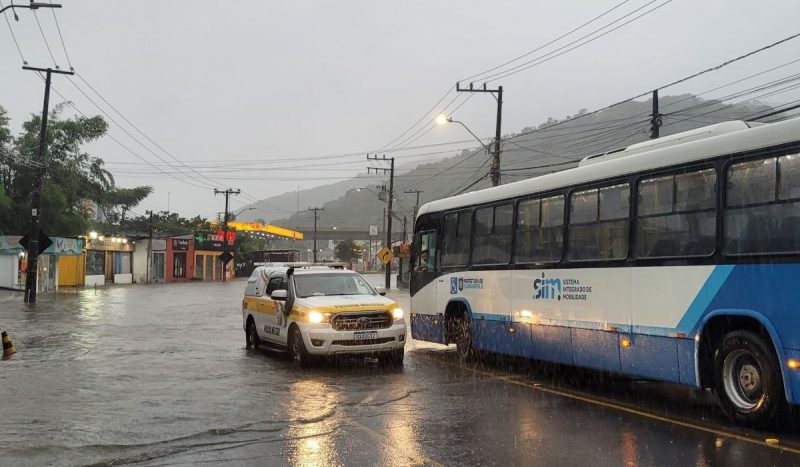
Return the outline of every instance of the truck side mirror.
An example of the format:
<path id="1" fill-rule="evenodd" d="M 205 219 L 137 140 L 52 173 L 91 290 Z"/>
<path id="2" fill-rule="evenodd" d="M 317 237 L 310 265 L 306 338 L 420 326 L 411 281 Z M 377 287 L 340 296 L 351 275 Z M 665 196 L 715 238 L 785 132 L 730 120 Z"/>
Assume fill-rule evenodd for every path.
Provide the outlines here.
<path id="1" fill-rule="evenodd" d="M 384 296 L 386 295 L 387 291 L 385 287 L 383 286 L 376 286 L 376 291 L 377 291 L 379 295 Z"/>

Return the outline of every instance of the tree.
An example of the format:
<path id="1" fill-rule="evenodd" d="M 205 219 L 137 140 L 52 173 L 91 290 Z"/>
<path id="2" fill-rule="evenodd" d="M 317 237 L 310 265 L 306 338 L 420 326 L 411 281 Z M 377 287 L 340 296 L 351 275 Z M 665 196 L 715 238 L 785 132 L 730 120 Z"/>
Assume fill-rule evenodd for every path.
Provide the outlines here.
<path id="1" fill-rule="evenodd" d="M 336 244 L 335 249 L 335 256 L 341 261 L 351 263 L 356 259 L 360 257 L 363 249 L 351 239 L 346 239 Z"/>
<path id="2" fill-rule="evenodd" d="M 132 188 L 114 188 L 104 194 L 103 206 L 106 210 L 106 214 L 111 222 L 122 224 L 125 222 L 126 213 L 131 209 L 136 206 L 148 196 L 152 193 L 153 189 L 151 186 L 141 186 Z"/>
<path id="3" fill-rule="evenodd" d="M 45 233 L 60 235 L 73 235 L 84 234 L 89 228 L 89 220 L 84 210 L 84 201 L 89 200 L 103 205 L 107 195 L 115 188 L 112 174 L 105 169 L 103 160 L 92 156 L 82 150 L 83 146 L 102 137 L 107 132 L 107 125 L 102 117 L 62 117 L 64 104 L 59 104 L 50 112 L 47 136 L 47 163 L 41 198 L 42 204 L 41 227 Z M 6 232 L 22 233 L 27 230 L 30 214 L 33 183 L 38 164 L 39 137 L 41 118 L 36 114 L 22 124 L 22 133 L 15 137 L 11 135 L 5 110 L 0 107 L 0 224 Z M 124 212 L 134 206 L 139 200 L 129 198 L 124 200 Z M 133 189 L 138 194 L 152 189 L 146 186 Z"/>

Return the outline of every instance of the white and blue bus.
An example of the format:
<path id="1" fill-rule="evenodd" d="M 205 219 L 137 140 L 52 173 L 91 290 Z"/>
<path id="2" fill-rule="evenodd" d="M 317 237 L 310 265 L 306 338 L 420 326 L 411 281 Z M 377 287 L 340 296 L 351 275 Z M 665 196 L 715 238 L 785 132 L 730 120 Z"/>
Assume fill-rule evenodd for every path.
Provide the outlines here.
<path id="1" fill-rule="evenodd" d="M 577 168 L 435 201 L 422 206 L 415 221 L 414 260 L 410 288 L 412 337 L 443 344 L 455 343 L 462 358 L 480 350 L 713 389 L 726 413 L 735 421 L 757 426 L 800 401 L 800 118 L 769 124 L 727 122 L 639 144 L 584 159 Z"/>

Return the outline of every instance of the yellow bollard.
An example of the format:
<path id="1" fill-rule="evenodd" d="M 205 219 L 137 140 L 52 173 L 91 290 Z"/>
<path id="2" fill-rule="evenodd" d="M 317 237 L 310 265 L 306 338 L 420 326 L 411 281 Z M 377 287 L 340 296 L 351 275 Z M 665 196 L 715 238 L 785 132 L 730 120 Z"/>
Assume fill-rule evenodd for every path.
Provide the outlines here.
<path id="1" fill-rule="evenodd" d="M 7 332 L 3 331 L 2 335 L 3 357 L 5 358 L 9 357 L 15 353 L 16 353 L 16 349 L 8 336 Z"/>

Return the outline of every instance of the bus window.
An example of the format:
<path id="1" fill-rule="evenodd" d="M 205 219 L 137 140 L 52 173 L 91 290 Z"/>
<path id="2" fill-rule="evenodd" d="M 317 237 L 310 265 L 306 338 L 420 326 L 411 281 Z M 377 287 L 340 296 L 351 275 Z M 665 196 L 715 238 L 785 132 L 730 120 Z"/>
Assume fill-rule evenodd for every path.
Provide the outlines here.
<path id="1" fill-rule="evenodd" d="M 746 255 L 800 252 L 800 191 L 795 184 L 800 177 L 800 154 L 778 157 L 746 162 L 731 165 L 728 171 L 726 212 L 725 217 L 725 253 L 729 255 Z"/>
<path id="2" fill-rule="evenodd" d="M 471 211 L 461 211 L 444 215 L 443 248 L 441 262 L 443 267 L 465 266 L 468 260 L 469 252 L 471 229 Z"/>
<path id="3" fill-rule="evenodd" d="M 716 233 L 716 175 L 714 169 L 705 169 L 687 173 L 646 179 L 639 182 L 638 189 L 635 252 L 637 258 L 654 258 L 688 256 L 708 256 L 714 252 Z"/>
<path id="4" fill-rule="evenodd" d="M 557 262 L 561 260 L 563 252 L 564 197 L 561 195 L 540 199 L 527 200 L 519 202 L 516 232 L 517 236 L 515 254 L 515 263 L 534 263 Z"/>
<path id="5" fill-rule="evenodd" d="M 511 253 L 511 227 L 513 215 L 513 207 L 511 203 L 498 206 L 492 206 L 476 209 L 475 214 L 475 220 L 472 259 L 472 264 L 504 264 L 509 262 Z"/>
<path id="6" fill-rule="evenodd" d="M 596 189 L 587 190 L 573 193 L 571 197 L 571 214 L 569 228 L 569 260 L 577 261 L 623 259 L 627 257 L 628 242 L 629 186 L 627 183 Z"/>
<path id="7" fill-rule="evenodd" d="M 418 233 L 415 243 L 415 256 L 414 271 L 419 272 L 431 272 L 435 271 L 436 259 L 436 233 L 433 231 Z"/>

